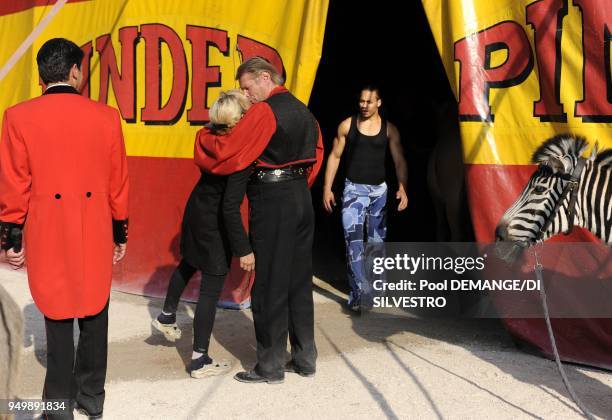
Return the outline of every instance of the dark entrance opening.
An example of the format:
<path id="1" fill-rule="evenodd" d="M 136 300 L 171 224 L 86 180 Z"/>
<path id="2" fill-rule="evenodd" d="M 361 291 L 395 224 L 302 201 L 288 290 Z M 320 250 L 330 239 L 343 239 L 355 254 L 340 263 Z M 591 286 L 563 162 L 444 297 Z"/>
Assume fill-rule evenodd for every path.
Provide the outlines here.
<path id="1" fill-rule="evenodd" d="M 387 220 L 388 230 L 387 241 L 403 241 L 426 242 L 440 240 L 435 209 L 427 184 L 427 165 L 439 135 L 441 108 L 457 106 L 420 1 L 398 2 L 368 2 L 330 1 L 322 56 L 309 106 L 321 124 L 327 157 L 330 151 L 338 124 L 347 117 L 357 112 L 359 90 L 364 84 L 371 83 L 380 87 L 383 104 L 381 114 L 397 126 L 400 132 L 409 171 L 408 186 L 409 205 L 407 210 L 398 213 L 396 200 L 397 182 L 391 159 L 387 161 L 387 181 L 389 188 Z M 344 176 L 342 163 L 334 181 L 334 192 L 338 205 L 330 216 L 322 208 L 322 192 L 325 164 L 313 189 L 313 203 L 317 218 L 314 252 L 315 275 L 343 290 L 348 290 L 344 273 L 345 251 L 341 221 L 340 205 Z M 460 145 L 455 157 L 461 162 Z"/>

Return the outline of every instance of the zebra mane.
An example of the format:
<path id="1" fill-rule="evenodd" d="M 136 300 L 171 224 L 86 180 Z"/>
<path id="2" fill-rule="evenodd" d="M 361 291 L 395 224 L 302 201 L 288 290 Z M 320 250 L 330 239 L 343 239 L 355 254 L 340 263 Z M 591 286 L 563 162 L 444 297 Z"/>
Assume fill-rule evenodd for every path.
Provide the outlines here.
<path id="1" fill-rule="evenodd" d="M 597 163 L 601 166 L 612 166 L 612 149 L 606 149 L 599 153 L 596 158 L 595 161 Z"/>
<path id="2" fill-rule="evenodd" d="M 532 163 L 540 164 L 548 162 L 552 158 L 558 158 L 560 159 L 566 156 L 580 157 L 588 145 L 585 138 L 580 136 L 576 136 L 569 134 L 559 134 L 545 141 L 534 153 L 532 157 Z"/>

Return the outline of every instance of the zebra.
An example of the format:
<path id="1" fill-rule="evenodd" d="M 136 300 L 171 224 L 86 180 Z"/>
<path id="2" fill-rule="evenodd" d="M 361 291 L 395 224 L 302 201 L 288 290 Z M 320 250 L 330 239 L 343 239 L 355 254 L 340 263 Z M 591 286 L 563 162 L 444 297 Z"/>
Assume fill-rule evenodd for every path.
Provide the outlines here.
<path id="1" fill-rule="evenodd" d="M 532 163 L 540 164 L 518 198 L 502 217 L 496 228 L 495 235 L 497 241 L 505 241 L 514 243 L 514 253 L 562 232 L 568 234 L 574 225 L 586 228 L 608 245 L 612 245 L 612 149 L 597 152 L 597 143 L 593 148 L 589 158 L 581 157 L 589 145 L 583 137 L 566 134 L 561 134 L 547 140 L 533 153 Z"/>
<path id="2" fill-rule="evenodd" d="M 582 156 L 589 146 L 584 137 L 562 134 L 546 140 L 533 154 L 532 163 L 539 164 L 538 168 L 531 177 L 516 201 L 504 214 L 496 228 L 496 255 L 509 263 L 515 262 L 522 250 L 562 232 L 569 234 L 574 225 L 586 228 L 608 245 L 612 245 L 612 150 L 608 149 L 598 154 L 596 143 L 588 159 Z M 549 314 L 546 294 L 541 265 L 534 250 L 535 263 L 534 268 L 544 316 L 553 354 L 566 388 L 587 419 L 595 418 L 577 397 L 567 378 L 560 359 Z M 584 290 L 585 285 L 582 281 L 579 289 Z M 599 328 L 608 326 L 595 323 Z"/>

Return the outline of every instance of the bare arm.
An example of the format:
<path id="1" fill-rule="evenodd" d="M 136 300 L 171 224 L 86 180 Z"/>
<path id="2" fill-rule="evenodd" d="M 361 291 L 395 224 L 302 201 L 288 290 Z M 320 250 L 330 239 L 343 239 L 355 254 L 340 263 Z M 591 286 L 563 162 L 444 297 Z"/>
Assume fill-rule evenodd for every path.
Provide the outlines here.
<path id="1" fill-rule="evenodd" d="M 399 130 L 392 124 L 388 122 L 387 129 L 389 140 L 389 147 L 394 164 L 399 187 L 395 197 L 400 201 L 398 207 L 398 212 L 403 210 L 408 206 L 407 187 L 407 181 L 408 173 L 406 160 L 405 160 L 403 148 L 401 144 Z"/>
<path id="2" fill-rule="evenodd" d="M 325 172 L 323 192 L 323 206 L 327 212 L 331 213 L 336 204 L 334 195 L 332 191 L 333 183 L 337 172 L 341 157 L 345 147 L 346 137 L 350 128 L 351 118 L 346 118 L 338 127 L 336 136 L 334 139 L 332 150 L 328 158 Z"/>

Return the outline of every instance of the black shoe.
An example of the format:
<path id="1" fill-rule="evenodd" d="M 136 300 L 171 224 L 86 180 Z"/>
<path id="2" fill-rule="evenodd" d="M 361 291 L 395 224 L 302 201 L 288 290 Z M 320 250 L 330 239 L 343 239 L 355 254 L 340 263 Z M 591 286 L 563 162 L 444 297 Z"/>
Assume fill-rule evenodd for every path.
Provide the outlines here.
<path id="1" fill-rule="evenodd" d="M 75 402 L 75 410 L 81 414 L 85 415 L 86 416 L 90 419 L 103 419 L 103 414 L 101 410 L 99 413 L 91 413 L 77 402 Z"/>
<path id="2" fill-rule="evenodd" d="M 315 371 L 311 371 L 302 369 L 296 366 L 294 362 L 293 361 L 289 361 L 285 366 L 284 371 L 290 373 L 295 373 L 303 377 L 309 377 L 307 378 L 314 377 L 315 375 Z"/>
<path id="3" fill-rule="evenodd" d="M 265 377 L 260 375 L 253 370 L 249 371 L 245 371 L 237 373 L 234 377 L 235 380 L 246 383 L 261 383 L 276 384 L 280 384 L 284 382 L 284 376 L 274 377 Z"/>

